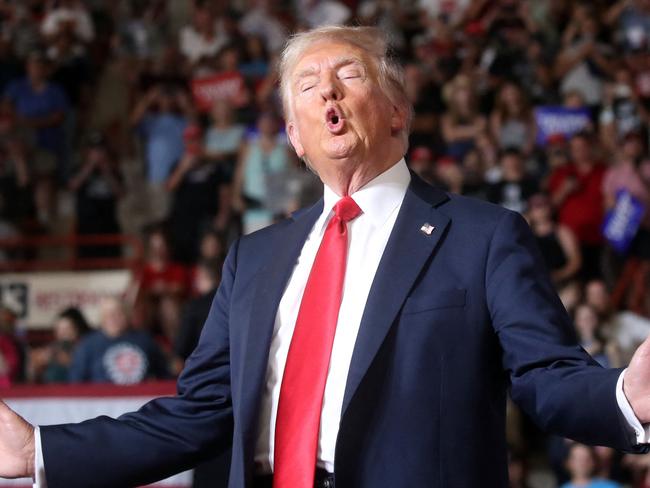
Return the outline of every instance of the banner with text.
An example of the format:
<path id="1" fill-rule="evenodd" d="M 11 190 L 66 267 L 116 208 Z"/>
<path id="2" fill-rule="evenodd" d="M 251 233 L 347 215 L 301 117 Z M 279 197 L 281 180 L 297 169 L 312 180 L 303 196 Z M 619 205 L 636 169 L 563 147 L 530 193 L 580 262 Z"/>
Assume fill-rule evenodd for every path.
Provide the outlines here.
<path id="1" fill-rule="evenodd" d="M 246 97 L 244 78 L 239 72 L 228 72 L 206 77 L 196 78 L 191 81 L 191 90 L 196 108 L 200 111 L 207 112 L 211 110 L 216 101 L 225 100 L 229 101 L 233 106 L 238 107 L 245 103 L 245 95 Z"/>
<path id="2" fill-rule="evenodd" d="M 12 310 L 27 327 L 34 329 L 50 327 L 53 319 L 61 310 L 69 306 L 79 307 L 90 322 L 95 325 L 99 316 L 99 305 L 102 298 L 109 296 L 120 296 L 125 293 L 131 279 L 131 272 L 127 270 L 110 270 L 105 271 L 45 272 L 9 273 L 0 275 L 0 304 Z"/>
<path id="3" fill-rule="evenodd" d="M 537 139 L 536 143 L 540 146 L 545 146 L 551 136 L 561 135 L 568 140 L 573 134 L 589 128 L 591 124 L 590 112 L 588 108 L 571 108 L 559 106 L 543 106 L 535 109 L 535 117 L 537 128 Z"/>
<path id="4" fill-rule="evenodd" d="M 605 216 L 603 227 L 603 234 L 608 243 L 617 251 L 622 254 L 626 253 L 635 237 L 640 226 L 645 210 L 643 203 L 625 190 L 618 190 L 616 197 L 616 201 L 614 206 Z"/>

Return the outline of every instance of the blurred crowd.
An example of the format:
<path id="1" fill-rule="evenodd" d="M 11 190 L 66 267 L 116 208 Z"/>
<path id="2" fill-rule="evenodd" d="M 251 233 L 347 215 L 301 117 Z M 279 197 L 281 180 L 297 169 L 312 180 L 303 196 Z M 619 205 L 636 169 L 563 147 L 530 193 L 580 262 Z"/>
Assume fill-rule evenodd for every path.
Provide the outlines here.
<path id="1" fill-rule="evenodd" d="M 104 300 L 98 324 L 88 324 L 80 310 L 68 308 L 52 319 L 53 341 L 30 348 L 12 332 L 17 319 L 9 306 L 0 310 L 0 387 L 14 383 L 97 382 L 131 384 L 153 378 L 173 378 L 196 344 L 216 288 L 225 251 L 235 237 L 257 230 L 320 198 L 320 183 L 293 154 L 284 134 L 275 63 L 289 33 L 319 25 L 343 23 L 378 26 L 390 36 L 394 55 L 404 63 L 407 93 L 415 111 L 407 162 L 415 173 L 448 191 L 484 199 L 525 215 L 582 346 L 604 367 L 625 367 L 637 345 L 650 333 L 650 0 L 499 0 L 110 0 L 0 0 L 0 239 L 50 235 L 129 234 L 139 236 L 146 252 L 125 298 Z M 541 437 L 514 406 L 509 423 L 512 486 L 527 486 L 527 470 L 538 452 L 546 450 L 557 481 L 565 486 L 609 487 L 624 483 L 650 488 L 650 457 L 634 457 Z M 81 258 L 121 258 L 126 250 L 113 244 L 80 246 L 76 251 Z M 18 248 L 0 248 L 0 261 L 36 256 Z"/>

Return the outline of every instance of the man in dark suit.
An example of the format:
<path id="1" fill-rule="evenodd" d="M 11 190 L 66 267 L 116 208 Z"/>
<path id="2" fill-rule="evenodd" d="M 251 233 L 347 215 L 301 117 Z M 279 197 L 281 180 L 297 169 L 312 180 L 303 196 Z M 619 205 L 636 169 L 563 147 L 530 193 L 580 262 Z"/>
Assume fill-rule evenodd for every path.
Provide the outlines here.
<path id="1" fill-rule="evenodd" d="M 285 50 L 280 69 L 288 136 L 297 154 L 311 166 L 324 183 L 324 197 L 318 204 L 266 229 L 240 239 L 232 246 L 224 266 L 222 280 L 198 345 L 178 381 L 178 396 L 154 400 L 137 412 L 114 419 L 102 417 L 79 424 L 33 428 L 6 408 L 0 409 L 0 475 L 35 475 L 41 487 L 134 486 L 167 476 L 232 446 L 229 488 L 258 487 L 292 488 L 449 487 L 507 487 L 504 423 L 506 392 L 545 430 L 588 443 L 608 445 L 630 451 L 642 451 L 647 438 L 642 424 L 650 421 L 650 343 L 644 342 L 626 371 L 601 369 L 575 342 L 570 321 L 551 284 L 527 224 L 518 214 L 487 203 L 445 193 L 410 174 L 404 162 L 411 110 L 404 94 L 402 72 L 386 55 L 386 41 L 376 29 L 328 27 L 295 36 Z"/>

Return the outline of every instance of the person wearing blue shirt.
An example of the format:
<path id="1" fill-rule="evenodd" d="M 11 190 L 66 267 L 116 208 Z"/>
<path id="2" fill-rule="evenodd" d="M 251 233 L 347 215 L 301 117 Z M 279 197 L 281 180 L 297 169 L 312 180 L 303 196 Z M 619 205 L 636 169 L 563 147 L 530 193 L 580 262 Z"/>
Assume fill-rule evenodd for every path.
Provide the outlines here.
<path id="1" fill-rule="evenodd" d="M 179 160 L 184 150 L 183 133 L 187 125 L 187 120 L 185 116 L 175 110 L 175 104 L 174 93 L 166 88 L 153 88 L 147 95 L 144 100 L 146 107 L 144 111 L 136 110 L 134 117 L 140 133 L 143 138 L 147 174 L 149 181 L 159 183 L 164 182 L 170 174 L 171 170 Z M 152 110 L 154 103 L 157 107 L 157 111 Z"/>
<path id="2" fill-rule="evenodd" d="M 593 447 L 578 443 L 575 443 L 570 446 L 569 451 L 567 456 L 566 467 L 571 476 L 571 480 L 560 487 L 563 488 L 620 488 L 619 484 L 613 481 L 593 476 L 596 470 L 597 460 L 595 451 Z"/>
<path id="3" fill-rule="evenodd" d="M 185 151 L 183 135 L 188 123 L 189 100 L 182 92 L 169 86 L 156 85 L 152 87 L 135 107 L 131 117 L 131 123 L 138 131 L 142 139 L 150 202 L 156 214 L 153 220 L 166 217 L 169 201 L 169 195 L 165 188 L 165 182 Z"/>
<path id="4" fill-rule="evenodd" d="M 69 382 L 76 383 L 80 382 L 111 383 L 125 385 L 136 384 L 152 378 L 163 379 L 169 377 L 168 367 L 162 352 L 149 334 L 144 331 L 131 329 L 122 303 L 114 298 L 105 298 L 101 305 L 101 322 L 99 330 L 89 334 L 82 340 L 75 351 L 68 375 Z"/>
<path id="5" fill-rule="evenodd" d="M 64 128 L 64 122 L 69 109 L 69 102 L 63 90 L 58 84 L 48 81 L 48 67 L 46 58 L 39 52 L 34 52 L 29 55 L 26 64 L 26 76 L 9 83 L 3 95 L 4 100 L 8 101 L 17 116 L 19 124 L 33 132 L 35 144 L 38 148 L 49 152 L 56 157 L 59 167 L 59 176 L 64 178 L 66 171 L 66 152 Z"/>

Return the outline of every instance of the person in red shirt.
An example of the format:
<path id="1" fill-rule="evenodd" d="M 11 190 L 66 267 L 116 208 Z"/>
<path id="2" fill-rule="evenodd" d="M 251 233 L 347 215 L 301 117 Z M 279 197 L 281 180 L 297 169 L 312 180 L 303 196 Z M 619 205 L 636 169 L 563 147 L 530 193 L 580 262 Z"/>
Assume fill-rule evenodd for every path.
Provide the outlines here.
<path id="1" fill-rule="evenodd" d="M 156 226 L 148 231 L 146 250 L 146 260 L 138 275 L 138 290 L 136 302 L 136 323 L 151 331 L 166 343 L 172 343 L 177 330 L 180 311 L 180 302 L 187 297 L 189 290 L 189 273 L 185 266 L 171 261 L 168 243 L 163 228 Z"/>
<path id="2" fill-rule="evenodd" d="M 10 386 L 17 375 L 17 371 L 20 365 L 20 360 L 18 351 L 14 342 L 6 336 L 0 335 L 0 388 Z"/>
<path id="3" fill-rule="evenodd" d="M 162 228 L 157 227 L 150 230 L 147 241 L 147 258 L 142 269 L 140 277 L 140 285 L 143 292 L 154 295 L 164 295 L 168 294 L 179 295 L 184 295 L 187 291 L 187 271 L 185 267 L 172 261 L 170 257 L 169 249 L 167 240 Z"/>
<path id="4" fill-rule="evenodd" d="M 13 337 L 14 324 L 16 319 L 16 315 L 12 310 L 5 306 L 0 306 L 0 388 L 9 387 L 20 379 L 23 366 L 23 358 L 18 345 Z"/>
<path id="5" fill-rule="evenodd" d="M 568 227 L 575 233 L 580 244 L 583 258 L 583 263 L 581 274 L 585 280 L 601 276 L 599 263 L 602 246 L 602 236 L 601 229 L 604 213 L 604 199 L 602 191 L 602 184 L 606 167 L 595 160 L 592 150 L 592 140 L 588 133 L 578 133 L 570 139 L 570 163 L 557 168 L 551 173 L 549 181 L 549 189 L 553 206 L 557 210 L 559 223 Z"/>

